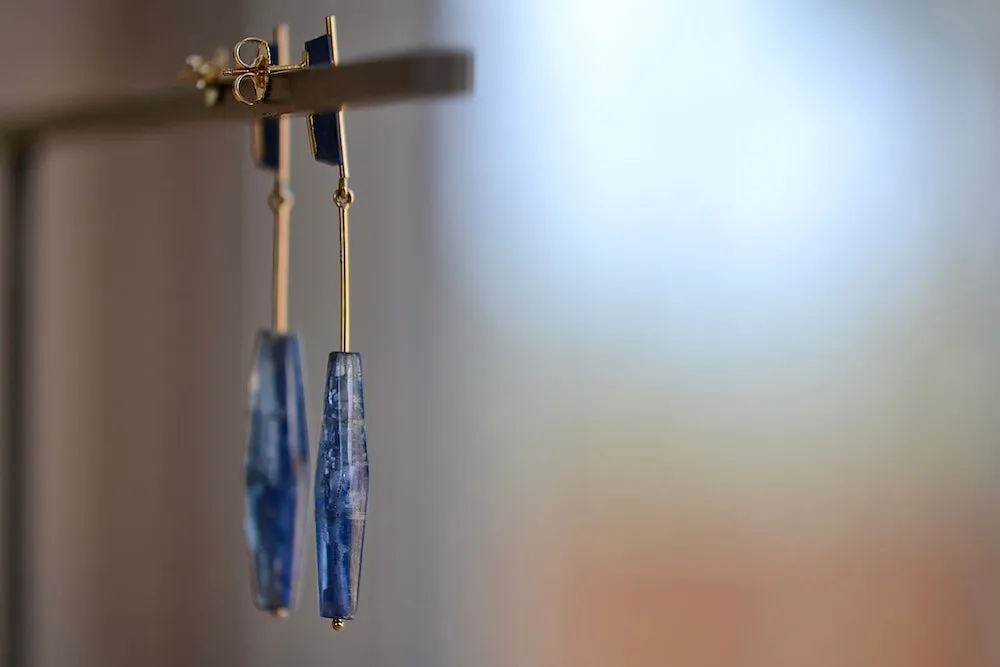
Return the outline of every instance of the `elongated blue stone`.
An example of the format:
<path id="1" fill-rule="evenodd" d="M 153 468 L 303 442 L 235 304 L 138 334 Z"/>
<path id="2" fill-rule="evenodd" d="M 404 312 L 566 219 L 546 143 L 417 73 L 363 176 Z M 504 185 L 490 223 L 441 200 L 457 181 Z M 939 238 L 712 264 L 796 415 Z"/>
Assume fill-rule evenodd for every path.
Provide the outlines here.
<path id="1" fill-rule="evenodd" d="M 356 612 L 361 568 L 369 483 L 369 474 L 364 417 L 362 363 L 358 353 L 334 352 L 329 355 L 325 393 L 323 420 L 316 471 L 315 506 L 320 615 L 332 619 L 351 619 Z"/>
<path id="2" fill-rule="evenodd" d="M 250 557 L 254 602 L 259 609 L 276 614 L 283 614 L 294 607 L 296 601 L 308 496 L 309 454 L 304 388 L 299 341 L 295 335 L 261 331 L 257 334 L 249 387 L 251 418 L 245 460 L 246 484 L 246 505 L 245 530 Z"/>

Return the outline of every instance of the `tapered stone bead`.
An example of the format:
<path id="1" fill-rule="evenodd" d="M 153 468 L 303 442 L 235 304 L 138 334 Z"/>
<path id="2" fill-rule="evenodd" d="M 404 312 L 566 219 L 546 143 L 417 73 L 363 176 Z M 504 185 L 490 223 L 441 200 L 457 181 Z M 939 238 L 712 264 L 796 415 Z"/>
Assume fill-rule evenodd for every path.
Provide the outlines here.
<path id="1" fill-rule="evenodd" d="M 254 603 L 259 609 L 282 616 L 295 607 L 308 501 L 309 469 L 309 453 L 304 388 L 299 341 L 295 335 L 261 331 L 257 336 L 249 385 L 251 418 L 245 459 L 246 487 L 245 529 L 251 564 Z"/>
<path id="2" fill-rule="evenodd" d="M 369 474 L 364 417 L 362 364 L 358 353 L 332 352 L 329 357 L 325 391 L 323 419 L 316 470 L 315 507 L 320 616 L 335 619 L 351 619 L 356 612 L 361 568 L 369 483 Z"/>

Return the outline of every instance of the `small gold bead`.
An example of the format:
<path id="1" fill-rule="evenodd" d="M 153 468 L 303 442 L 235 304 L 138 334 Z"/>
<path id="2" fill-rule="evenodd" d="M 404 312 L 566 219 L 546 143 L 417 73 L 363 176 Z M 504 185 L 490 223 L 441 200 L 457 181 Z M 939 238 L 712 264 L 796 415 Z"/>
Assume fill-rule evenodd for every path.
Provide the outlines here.
<path id="1" fill-rule="evenodd" d="M 280 608 L 271 612 L 272 617 L 280 619 L 288 618 L 289 614 L 289 610 L 285 608 Z"/>
<path id="2" fill-rule="evenodd" d="M 332 622 L 332 626 L 334 630 L 339 631 L 343 629 L 345 624 L 343 619 L 334 619 Z"/>

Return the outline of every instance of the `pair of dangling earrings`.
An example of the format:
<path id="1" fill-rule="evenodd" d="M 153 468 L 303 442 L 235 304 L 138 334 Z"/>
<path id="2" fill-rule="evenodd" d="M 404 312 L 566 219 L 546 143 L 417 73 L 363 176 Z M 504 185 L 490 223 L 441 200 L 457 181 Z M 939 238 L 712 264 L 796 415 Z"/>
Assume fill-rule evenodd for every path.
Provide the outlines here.
<path id="1" fill-rule="evenodd" d="M 246 485 L 245 530 L 248 544 L 254 604 L 275 617 L 286 617 L 296 604 L 305 534 L 310 477 L 310 459 L 300 339 L 288 327 L 289 221 L 293 201 L 289 186 L 290 164 L 289 117 L 267 117 L 254 123 L 254 160 L 257 166 L 274 173 L 274 187 L 267 200 L 274 214 L 272 327 L 257 332 L 249 380 L 250 420 L 245 459 Z M 368 494 L 368 474 L 361 356 L 349 351 L 350 303 L 348 211 L 354 199 L 349 186 L 342 110 L 308 115 L 308 131 L 315 161 L 340 169 L 333 200 L 338 212 L 340 244 L 340 349 L 329 354 L 318 455 L 313 479 L 320 616 L 331 619 L 336 630 L 356 613 Z M 336 26 L 333 16 L 327 18 L 325 34 L 306 42 L 302 62 L 288 66 L 288 26 L 277 27 L 272 41 L 247 37 L 234 50 L 235 69 L 216 69 L 218 75 L 233 77 L 232 88 L 236 100 L 250 105 L 265 100 L 271 74 L 311 67 L 337 66 Z M 247 63 L 240 51 L 249 45 L 256 45 L 255 56 Z"/>

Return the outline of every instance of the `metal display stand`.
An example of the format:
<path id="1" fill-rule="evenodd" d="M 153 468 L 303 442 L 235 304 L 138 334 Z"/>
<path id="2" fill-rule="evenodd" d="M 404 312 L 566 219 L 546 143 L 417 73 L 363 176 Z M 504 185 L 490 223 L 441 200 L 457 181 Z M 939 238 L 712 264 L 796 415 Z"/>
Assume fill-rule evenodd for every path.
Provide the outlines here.
<path id="1" fill-rule="evenodd" d="M 3 367 L 7 378 L 2 396 L 3 431 L 0 435 L 4 476 L 0 489 L 3 505 L 3 541 L 7 550 L 6 568 L 0 581 L 0 600 L 4 601 L 3 627 L 0 631 L 0 667 L 23 667 L 26 663 L 27 564 L 26 559 L 28 472 L 27 416 L 29 411 L 27 360 L 30 346 L 31 270 L 29 263 L 32 232 L 31 198 L 33 166 L 32 159 L 39 143 L 64 134 L 147 130 L 176 124 L 215 121 L 250 121 L 279 114 L 297 114 L 460 94 L 472 90 L 472 54 L 453 50 L 424 50 L 333 67 L 284 72 L 271 77 L 265 100 L 253 105 L 239 103 L 232 94 L 232 81 L 220 81 L 213 86 L 212 97 L 193 85 L 117 98 L 85 100 L 49 109 L 34 109 L 0 119 L 0 143 L 7 156 L 8 211 L 4 223 Z"/>

